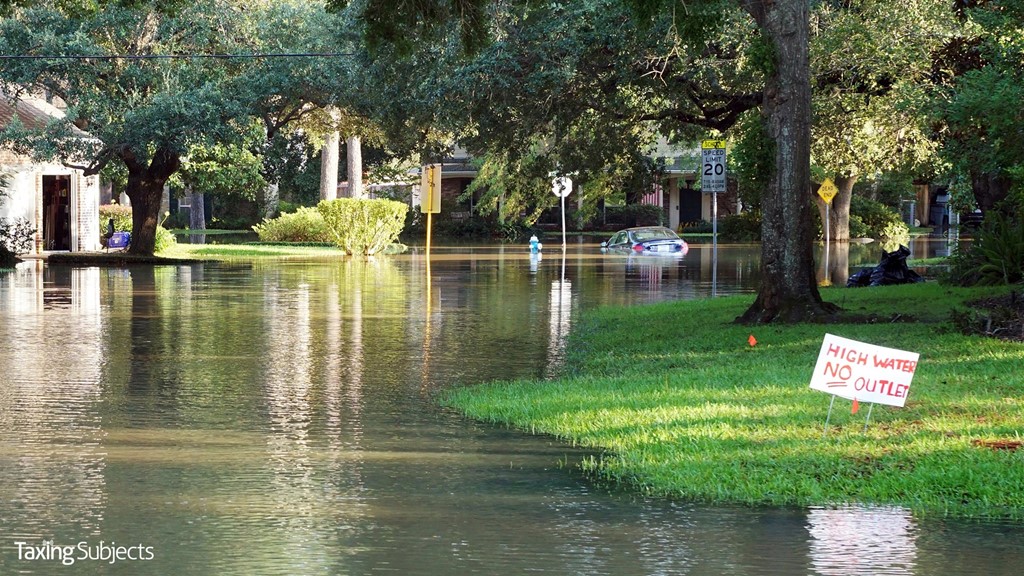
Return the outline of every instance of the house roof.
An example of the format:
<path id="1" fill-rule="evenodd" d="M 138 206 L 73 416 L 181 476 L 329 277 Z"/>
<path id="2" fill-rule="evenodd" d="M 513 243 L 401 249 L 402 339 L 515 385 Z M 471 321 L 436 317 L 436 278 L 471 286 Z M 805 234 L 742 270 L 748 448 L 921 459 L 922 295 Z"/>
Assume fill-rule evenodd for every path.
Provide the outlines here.
<path id="1" fill-rule="evenodd" d="M 44 100 L 31 97 L 21 97 L 15 100 L 6 94 L 0 93 L 0 129 L 6 128 L 16 116 L 27 129 L 41 129 L 54 118 L 64 118 L 66 113 Z M 75 134 L 84 137 L 89 137 L 89 134 L 75 127 L 71 127 Z"/>

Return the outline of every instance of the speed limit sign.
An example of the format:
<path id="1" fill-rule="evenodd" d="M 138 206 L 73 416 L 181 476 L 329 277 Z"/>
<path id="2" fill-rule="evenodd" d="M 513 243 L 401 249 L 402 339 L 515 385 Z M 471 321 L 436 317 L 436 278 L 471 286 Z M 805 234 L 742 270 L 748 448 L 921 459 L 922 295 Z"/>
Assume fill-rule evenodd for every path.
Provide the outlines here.
<path id="1" fill-rule="evenodd" d="M 701 185 L 702 191 L 706 193 L 726 193 L 726 142 L 722 140 L 702 140 L 702 167 L 701 172 L 702 176 Z"/>

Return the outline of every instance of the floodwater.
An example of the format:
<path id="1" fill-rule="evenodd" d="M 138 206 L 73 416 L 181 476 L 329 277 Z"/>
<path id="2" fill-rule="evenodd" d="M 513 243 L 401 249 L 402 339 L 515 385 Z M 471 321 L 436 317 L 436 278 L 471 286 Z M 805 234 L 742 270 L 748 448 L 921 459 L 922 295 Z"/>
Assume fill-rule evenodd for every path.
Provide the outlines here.
<path id="1" fill-rule="evenodd" d="M 520 246 L 435 248 L 429 265 L 421 252 L 367 262 L 346 260 L 117 268 L 70 268 L 28 262 L 0 275 L 0 542 L 0 574 L 309 575 L 415 574 L 696 575 L 726 574 L 903 575 L 1017 574 L 1024 563 L 1024 529 L 1019 524 L 922 519 L 895 507 L 776 509 L 707 506 L 642 498 L 591 483 L 573 467 L 586 453 L 558 442 L 476 423 L 436 406 L 437 391 L 492 379 L 557 374 L 566 335 L 581 312 L 592 307 L 753 292 L 757 285 L 757 246 L 720 246 L 715 274 L 709 245 L 696 245 L 683 260 L 601 255 L 595 244 L 571 244 L 563 261 L 560 249 L 533 258 Z M 879 255 L 851 252 L 850 261 L 870 265 Z"/>

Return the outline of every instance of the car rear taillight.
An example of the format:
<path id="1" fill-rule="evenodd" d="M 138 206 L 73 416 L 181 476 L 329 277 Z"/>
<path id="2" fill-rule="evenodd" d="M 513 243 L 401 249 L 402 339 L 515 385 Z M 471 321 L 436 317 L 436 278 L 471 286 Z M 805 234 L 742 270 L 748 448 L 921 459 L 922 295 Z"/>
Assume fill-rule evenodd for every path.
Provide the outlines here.
<path id="1" fill-rule="evenodd" d="M 636 244 L 633 246 L 633 250 L 639 252 L 643 252 L 646 248 L 644 245 L 640 244 Z"/>

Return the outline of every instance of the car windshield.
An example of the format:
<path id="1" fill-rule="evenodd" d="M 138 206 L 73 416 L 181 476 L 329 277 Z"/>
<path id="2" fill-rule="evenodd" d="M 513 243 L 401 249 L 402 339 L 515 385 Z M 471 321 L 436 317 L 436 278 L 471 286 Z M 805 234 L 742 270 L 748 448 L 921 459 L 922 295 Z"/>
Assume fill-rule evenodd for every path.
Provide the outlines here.
<path id="1" fill-rule="evenodd" d="M 655 240 L 660 240 L 677 239 L 677 235 L 667 228 L 653 228 L 651 229 L 643 229 L 635 231 L 633 234 L 635 241 L 639 242 L 643 242 Z"/>

